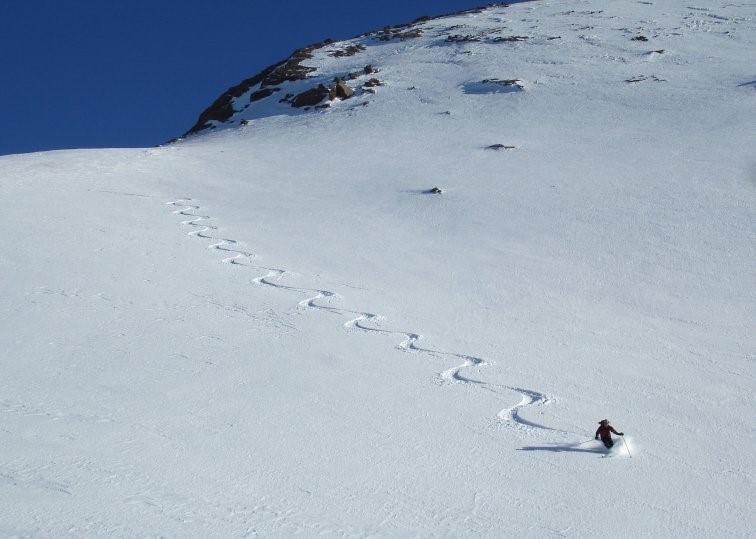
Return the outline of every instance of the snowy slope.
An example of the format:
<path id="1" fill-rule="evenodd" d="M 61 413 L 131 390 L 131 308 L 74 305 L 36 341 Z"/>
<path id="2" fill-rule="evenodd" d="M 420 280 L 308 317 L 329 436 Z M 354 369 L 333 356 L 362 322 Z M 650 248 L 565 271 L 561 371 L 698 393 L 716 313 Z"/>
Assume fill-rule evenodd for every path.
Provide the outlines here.
<path id="1" fill-rule="evenodd" d="M 245 108 L 260 83 L 231 100 L 232 116 L 177 143 L 154 149 L 53 152 L 0 158 L 0 195 L 3 199 L 0 415 L 0 536 L 365 537 L 600 537 L 612 532 L 635 537 L 749 537 L 756 524 L 750 508 L 754 495 L 754 186 L 756 3 L 719 0 L 709 2 L 560 0 L 502 6 L 417 23 L 418 37 L 382 41 L 372 34 L 317 49 L 301 64 L 316 69 Z M 278 100 L 368 66 L 379 71 L 347 81 L 357 95 L 306 110 Z M 633 458 L 622 445 L 609 459 L 592 439 L 597 420 L 607 417 L 625 434 Z M 358 43 L 365 48 L 352 56 L 328 56 Z M 372 94 L 361 86 L 372 77 L 381 81 Z"/>

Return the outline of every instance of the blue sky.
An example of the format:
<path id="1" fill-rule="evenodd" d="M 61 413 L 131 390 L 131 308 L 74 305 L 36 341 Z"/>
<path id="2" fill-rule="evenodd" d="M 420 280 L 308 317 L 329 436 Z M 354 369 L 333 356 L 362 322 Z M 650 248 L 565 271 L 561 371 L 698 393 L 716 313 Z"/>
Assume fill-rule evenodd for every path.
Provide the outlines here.
<path id="1" fill-rule="evenodd" d="M 384 0 L 376 3 L 339 0 L 320 2 L 293 0 L 286 2 L 251 0 L 130 0 L 123 2 L 104 0 L 0 0 L 0 115 L 4 124 L 0 132 L 0 155 L 63 148 L 122 147 L 150 147 L 184 133 L 195 122 L 199 113 L 227 88 L 290 55 L 294 49 L 328 38 L 342 39 L 392 24 L 410 22 L 419 16 L 442 14 L 487 4 L 484 0 Z"/>

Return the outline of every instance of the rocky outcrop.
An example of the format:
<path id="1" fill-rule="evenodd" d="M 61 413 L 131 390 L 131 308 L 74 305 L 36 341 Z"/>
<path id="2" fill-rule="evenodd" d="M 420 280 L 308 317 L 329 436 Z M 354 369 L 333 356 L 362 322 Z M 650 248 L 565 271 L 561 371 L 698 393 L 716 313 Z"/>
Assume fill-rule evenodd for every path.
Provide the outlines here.
<path id="1" fill-rule="evenodd" d="M 212 122 L 224 122 L 231 118 L 235 112 L 232 105 L 234 99 L 240 97 L 255 86 L 260 85 L 260 90 L 254 92 L 250 98 L 251 103 L 269 96 L 280 88 L 273 88 L 286 82 L 306 79 L 317 68 L 302 65 L 303 61 L 312 57 L 313 51 L 331 44 L 332 40 L 328 39 L 323 42 L 315 44 L 296 50 L 288 59 L 270 66 L 254 76 L 228 89 L 215 100 L 211 106 L 201 113 L 196 123 L 184 136 L 195 133 L 212 127 Z"/>
<path id="2" fill-rule="evenodd" d="M 516 42 L 528 40 L 530 38 L 527 36 L 518 36 L 514 35 L 512 36 L 504 36 L 496 37 L 492 40 L 494 43 L 509 42 Z M 548 39 L 554 39 L 553 37 Z"/>
<path id="3" fill-rule="evenodd" d="M 348 99 L 354 95 L 354 90 L 345 83 L 345 81 L 339 78 L 331 88 L 329 94 L 331 101 L 337 98 L 342 99 Z"/>
<path id="4" fill-rule="evenodd" d="M 321 103 L 330 94 L 330 89 L 321 84 L 320 85 L 305 91 L 297 95 L 292 99 L 291 104 L 292 106 L 297 108 L 315 106 Z"/>
<path id="5" fill-rule="evenodd" d="M 280 91 L 280 88 L 264 88 L 252 93 L 250 96 L 250 102 L 254 102 L 268 97 L 274 93 Z"/>
<path id="6" fill-rule="evenodd" d="M 482 38 L 480 36 L 468 35 L 458 35 L 448 35 L 445 41 L 448 43 L 476 42 L 481 41 Z"/>
<path id="7" fill-rule="evenodd" d="M 289 81 L 305 80 L 309 74 L 316 70 L 316 68 L 302 65 L 303 61 L 313 57 L 312 52 L 333 42 L 329 40 L 296 50 L 289 59 L 285 61 L 265 77 L 262 81 L 262 87 L 273 86 L 277 86 Z"/>
<path id="8" fill-rule="evenodd" d="M 481 84 L 505 87 L 512 87 L 520 89 L 524 88 L 521 81 L 518 79 L 486 79 L 481 81 Z"/>
<path id="9" fill-rule="evenodd" d="M 358 38 L 381 41 L 402 41 L 423 36 L 422 24 L 432 20 L 458 14 L 479 13 L 490 7 L 506 7 L 507 3 L 495 3 L 487 6 L 435 17 L 423 16 L 408 24 L 387 26 L 381 30 L 364 34 L 350 41 L 337 43 L 330 39 L 295 50 L 289 58 L 266 68 L 256 75 L 226 90 L 206 109 L 200 114 L 198 120 L 183 136 L 197 133 L 228 121 L 252 104 L 270 97 L 278 92 L 285 93 L 285 97 L 278 98 L 277 102 L 299 108 L 328 106 L 323 100 L 349 99 L 355 95 L 355 89 L 349 86 L 344 80 L 352 81 L 379 72 L 371 65 L 366 65 L 363 70 L 341 74 L 334 84 L 322 82 L 322 78 L 313 82 L 319 84 L 304 91 L 286 87 L 286 83 L 305 80 L 313 76 L 317 68 L 306 64 L 306 60 L 313 58 L 314 51 L 330 46 L 323 54 L 337 58 L 353 56 L 366 50 L 368 43 L 359 43 Z M 374 93 L 374 87 L 382 84 L 378 79 L 372 78 L 357 89 L 362 93 Z M 479 36 L 453 35 L 448 38 L 449 42 L 477 40 Z M 504 41 L 516 41 L 527 39 L 523 36 L 510 36 L 499 40 Z M 249 99 L 238 99 L 249 93 Z"/>
<path id="10" fill-rule="evenodd" d="M 396 39 L 402 41 L 422 36 L 422 30 L 418 28 L 411 28 L 409 24 L 402 26 L 387 26 L 377 34 L 376 39 L 380 41 L 390 41 Z"/>
<path id="11" fill-rule="evenodd" d="M 231 87 L 222 94 L 204 111 L 200 115 L 196 123 L 184 136 L 209 128 L 211 121 L 223 122 L 231 118 L 234 112 L 232 105 L 233 99 L 238 98 L 251 88 L 259 84 L 272 73 L 281 66 L 285 64 L 285 61 L 272 65 L 262 71 L 253 77 L 245 80 L 235 86 Z"/>
<path id="12" fill-rule="evenodd" d="M 329 56 L 338 58 L 343 57 L 353 56 L 367 49 L 363 44 L 353 44 L 341 49 L 337 49 L 328 53 Z"/>

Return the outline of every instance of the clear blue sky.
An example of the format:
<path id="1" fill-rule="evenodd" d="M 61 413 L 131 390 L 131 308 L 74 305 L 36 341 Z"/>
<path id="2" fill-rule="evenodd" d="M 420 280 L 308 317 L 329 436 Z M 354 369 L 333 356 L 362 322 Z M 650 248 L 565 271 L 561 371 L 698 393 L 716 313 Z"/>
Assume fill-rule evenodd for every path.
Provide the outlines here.
<path id="1" fill-rule="evenodd" d="M 199 113 L 227 88 L 288 57 L 294 49 L 328 38 L 344 39 L 391 24 L 410 22 L 420 16 L 442 14 L 487 4 L 486 0 L 388 0 L 362 2 L 331 0 L 326 2 L 258 0 L 0 0 L 0 155 L 63 148 L 122 147 L 150 147 L 180 135 L 193 125 Z"/>

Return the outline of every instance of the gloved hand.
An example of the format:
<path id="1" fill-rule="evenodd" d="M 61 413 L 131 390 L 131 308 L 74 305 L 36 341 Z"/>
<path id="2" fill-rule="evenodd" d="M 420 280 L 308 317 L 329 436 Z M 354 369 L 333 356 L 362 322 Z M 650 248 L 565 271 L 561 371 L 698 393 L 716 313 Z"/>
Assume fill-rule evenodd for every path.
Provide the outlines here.
<path id="1" fill-rule="evenodd" d="M 595 436 L 595 440 L 598 440 L 600 438 L 597 436 Z"/>
<path id="2" fill-rule="evenodd" d="M 624 436 L 624 433 L 622 432 L 619 433 L 620 436 Z"/>

